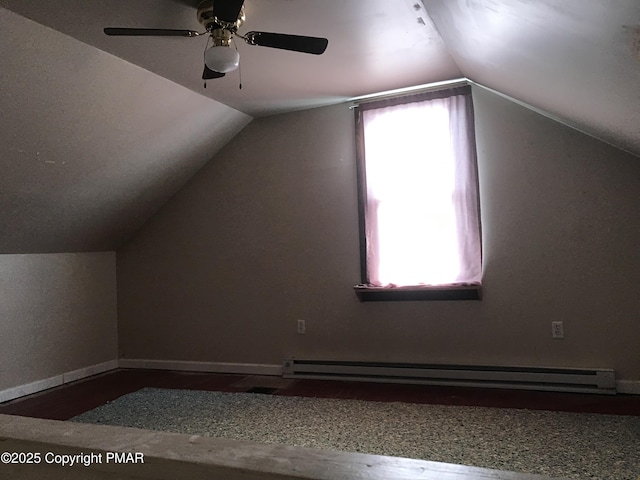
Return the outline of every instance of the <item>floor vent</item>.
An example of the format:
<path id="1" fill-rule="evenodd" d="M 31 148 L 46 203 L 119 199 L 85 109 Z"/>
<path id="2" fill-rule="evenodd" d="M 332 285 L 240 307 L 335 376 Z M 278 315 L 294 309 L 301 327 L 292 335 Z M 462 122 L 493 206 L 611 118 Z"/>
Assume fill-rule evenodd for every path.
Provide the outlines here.
<path id="1" fill-rule="evenodd" d="M 262 394 L 267 395 L 271 395 L 275 393 L 278 389 L 274 388 L 264 387 L 253 387 L 246 391 L 246 393 Z"/>
<path id="2" fill-rule="evenodd" d="M 305 360 L 288 358 L 283 361 L 283 377 L 294 379 L 322 379 L 398 383 L 519 389 L 589 393 L 616 394 L 615 372 L 611 369 L 594 369 L 531 367 L 480 366 L 365 362 Z"/>

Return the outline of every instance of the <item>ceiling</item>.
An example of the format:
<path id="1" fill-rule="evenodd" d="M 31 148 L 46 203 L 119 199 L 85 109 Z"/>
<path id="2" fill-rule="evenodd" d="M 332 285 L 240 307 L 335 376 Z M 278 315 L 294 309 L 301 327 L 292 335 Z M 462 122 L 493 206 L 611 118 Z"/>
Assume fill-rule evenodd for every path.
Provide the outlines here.
<path id="1" fill-rule="evenodd" d="M 245 0 L 247 19 L 240 32 L 256 30 L 327 37 L 330 45 L 324 55 L 318 56 L 254 46 L 240 42 L 242 89 L 238 70 L 204 85 L 201 76 L 206 37 L 184 38 L 148 37 L 107 37 L 102 30 L 105 26 L 201 29 L 196 19 L 194 0 L 49 0 L 0 0 L 0 167 L 0 223 L 11 226 L 0 235 L 0 252 L 13 253 L 111 250 L 118 248 L 207 161 L 253 118 L 337 102 L 370 93 L 465 77 L 632 153 L 640 156 L 640 5 L 636 0 L 312 0 Z"/>
<path id="2" fill-rule="evenodd" d="M 12 11 L 170 80 L 206 97 L 212 98 L 254 117 L 340 101 L 357 95 L 428 82 L 461 77 L 460 72 L 419 1 L 407 0 L 245 0 L 246 20 L 240 32 L 256 30 L 323 37 L 329 38 L 329 45 L 324 55 L 318 56 L 248 45 L 240 40 L 236 43 L 241 55 L 242 90 L 238 70 L 223 78 L 209 81 L 206 90 L 202 82 L 203 58 L 207 37 L 108 37 L 102 31 L 108 26 L 191 29 L 202 32 L 203 28 L 197 21 L 195 6 L 199 0 L 103 0 L 99 2 L 83 0 L 0 0 L 0 5 Z"/>
<path id="3" fill-rule="evenodd" d="M 534 107 L 567 124 L 640 156 L 640 0 L 424 0 L 425 5 L 456 63 L 467 78 Z"/>

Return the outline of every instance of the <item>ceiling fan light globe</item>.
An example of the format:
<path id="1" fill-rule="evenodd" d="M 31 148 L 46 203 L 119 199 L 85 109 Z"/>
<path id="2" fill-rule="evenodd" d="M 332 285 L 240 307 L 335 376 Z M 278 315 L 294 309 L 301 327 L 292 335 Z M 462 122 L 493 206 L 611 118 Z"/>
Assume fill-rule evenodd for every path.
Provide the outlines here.
<path id="1" fill-rule="evenodd" d="M 236 49 L 229 46 L 219 45 L 221 46 L 212 46 L 205 51 L 205 63 L 208 68 L 216 72 L 223 73 L 227 73 L 238 68 L 239 62 L 239 53 Z"/>

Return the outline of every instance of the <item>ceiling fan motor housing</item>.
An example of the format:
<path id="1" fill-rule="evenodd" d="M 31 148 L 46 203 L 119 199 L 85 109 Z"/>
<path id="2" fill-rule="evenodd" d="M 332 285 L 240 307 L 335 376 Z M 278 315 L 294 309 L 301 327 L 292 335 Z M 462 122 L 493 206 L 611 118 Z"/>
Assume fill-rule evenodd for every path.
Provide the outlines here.
<path id="1" fill-rule="evenodd" d="M 211 32 L 221 27 L 234 32 L 244 23 L 245 17 L 244 6 L 243 6 L 237 19 L 234 23 L 222 22 L 222 26 L 217 20 L 214 14 L 214 3 L 217 1 L 225 1 L 223 0 L 203 0 L 199 2 L 197 10 L 197 17 L 198 21 L 207 31 Z"/>

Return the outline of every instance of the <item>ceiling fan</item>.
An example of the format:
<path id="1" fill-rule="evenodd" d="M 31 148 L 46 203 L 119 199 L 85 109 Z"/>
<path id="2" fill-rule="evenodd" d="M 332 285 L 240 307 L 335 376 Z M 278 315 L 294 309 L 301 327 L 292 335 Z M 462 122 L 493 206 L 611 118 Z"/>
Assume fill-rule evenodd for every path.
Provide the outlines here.
<path id="1" fill-rule="evenodd" d="M 248 44 L 319 55 L 325 52 L 329 41 L 324 38 L 255 31 L 249 32 L 243 35 L 237 32 L 245 20 L 244 7 L 244 0 L 200 0 L 197 7 L 197 19 L 207 31 L 202 33 L 191 30 L 143 28 L 116 28 L 112 27 L 104 28 L 104 34 L 111 36 L 174 36 L 195 37 L 203 35 L 210 35 L 211 46 L 206 49 L 204 55 L 204 71 L 202 77 L 205 80 L 224 77 L 226 73 L 235 70 L 239 64 L 239 54 L 236 48 L 231 48 L 231 42 L 234 37 L 238 37 L 242 39 Z"/>

